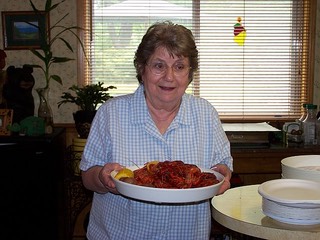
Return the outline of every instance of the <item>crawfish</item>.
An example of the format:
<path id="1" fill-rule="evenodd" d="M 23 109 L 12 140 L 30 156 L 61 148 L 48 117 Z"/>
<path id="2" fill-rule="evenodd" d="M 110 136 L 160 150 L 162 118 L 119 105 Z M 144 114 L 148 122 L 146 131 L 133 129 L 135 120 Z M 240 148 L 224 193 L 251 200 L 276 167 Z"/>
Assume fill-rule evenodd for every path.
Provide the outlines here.
<path id="1" fill-rule="evenodd" d="M 171 188 L 180 189 L 202 187 L 212 185 L 219 182 L 216 177 L 213 173 L 202 172 L 196 165 L 192 164 L 186 164 L 179 160 L 174 161 L 168 161 L 160 162 L 156 164 L 149 166 L 149 170 L 145 165 L 144 167 L 134 171 L 134 177 L 138 185 L 148 186 L 152 187 L 161 188 Z"/>

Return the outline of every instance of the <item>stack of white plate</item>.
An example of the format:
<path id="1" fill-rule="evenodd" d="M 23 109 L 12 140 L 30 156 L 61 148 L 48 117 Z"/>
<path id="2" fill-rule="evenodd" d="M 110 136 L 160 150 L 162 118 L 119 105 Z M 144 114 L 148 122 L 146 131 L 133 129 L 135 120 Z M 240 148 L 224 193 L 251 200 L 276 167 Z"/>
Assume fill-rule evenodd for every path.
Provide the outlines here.
<path id="1" fill-rule="evenodd" d="M 313 181 L 297 179 L 278 179 L 268 181 L 261 184 L 258 189 L 259 194 L 262 196 L 262 209 L 264 214 L 278 221 L 291 224 L 307 225 L 318 224 L 320 223 L 320 183 Z"/>
<path id="2" fill-rule="evenodd" d="M 302 155 L 300 156 L 296 156 L 285 158 L 281 161 L 282 173 L 282 178 L 287 179 L 302 179 L 315 181 L 320 182 L 320 155 Z"/>

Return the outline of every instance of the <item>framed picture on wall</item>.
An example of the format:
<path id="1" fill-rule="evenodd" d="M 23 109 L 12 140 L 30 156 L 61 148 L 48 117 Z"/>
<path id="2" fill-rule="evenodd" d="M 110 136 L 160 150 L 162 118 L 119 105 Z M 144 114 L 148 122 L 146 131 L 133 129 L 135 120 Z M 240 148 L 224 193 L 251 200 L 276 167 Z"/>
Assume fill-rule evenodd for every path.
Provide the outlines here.
<path id="1" fill-rule="evenodd" d="M 7 128 L 12 124 L 13 110 L 11 109 L 0 109 L 0 136 L 5 136 L 10 135 L 11 131 Z"/>
<path id="2" fill-rule="evenodd" d="M 40 48 L 40 45 L 49 39 L 49 15 L 44 12 L 40 12 L 36 13 L 32 11 L 3 11 L 2 14 L 2 25 L 3 35 L 4 49 L 9 50 L 29 49 L 32 48 L 36 49 Z M 45 38 L 40 36 L 48 36 Z"/>

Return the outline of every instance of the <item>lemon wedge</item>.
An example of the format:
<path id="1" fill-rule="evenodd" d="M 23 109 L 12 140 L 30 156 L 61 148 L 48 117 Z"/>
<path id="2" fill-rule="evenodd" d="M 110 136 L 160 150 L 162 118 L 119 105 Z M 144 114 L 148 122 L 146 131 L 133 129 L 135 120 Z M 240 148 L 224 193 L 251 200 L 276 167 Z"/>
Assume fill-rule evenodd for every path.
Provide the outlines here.
<path id="1" fill-rule="evenodd" d="M 156 160 L 152 161 L 151 161 L 146 164 L 147 171 L 151 173 L 153 172 L 153 169 L 155 166 L 156 165 L 160 162 Z"/>
<path id="2" fill-rule="evenodd" d="M 127 168 L 125 168 L 121 169 L 115 176 L 115 179 L 119 180 L 121 178 L 127 177 L 131 178 L 135 176 L 134 175 L 133 171 Z"/>

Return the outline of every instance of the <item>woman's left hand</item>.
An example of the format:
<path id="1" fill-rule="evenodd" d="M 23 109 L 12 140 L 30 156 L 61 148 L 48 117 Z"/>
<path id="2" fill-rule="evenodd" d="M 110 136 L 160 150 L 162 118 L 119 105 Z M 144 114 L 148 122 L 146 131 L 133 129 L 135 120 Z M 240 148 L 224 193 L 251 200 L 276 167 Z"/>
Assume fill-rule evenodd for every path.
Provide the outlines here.
<path id="1" fill-rule="evenodd" d="M 218 164 L 214 166 L 211 169 L 220 173 L 225 177 L 224 181 L 219 190 L 217 195 L 219 195 L 223 193 L 230 188 L 230 181 L 232 174 L 232 173 L 228 166 L 224 164 Z"/>

